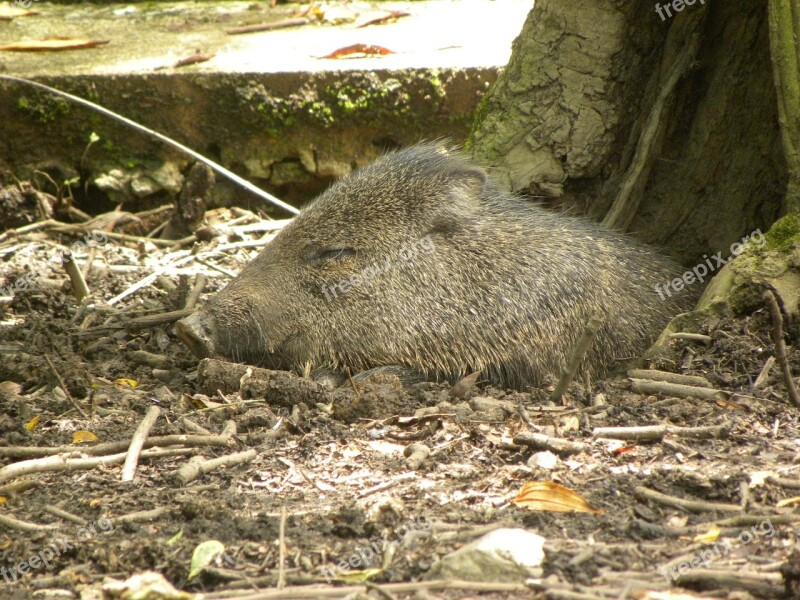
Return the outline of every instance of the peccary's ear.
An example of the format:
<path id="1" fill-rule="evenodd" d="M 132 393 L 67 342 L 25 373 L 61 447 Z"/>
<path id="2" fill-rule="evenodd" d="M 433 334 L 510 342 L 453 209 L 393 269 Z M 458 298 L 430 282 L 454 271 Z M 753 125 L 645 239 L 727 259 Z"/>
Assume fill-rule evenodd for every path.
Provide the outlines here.
<path id="1" fill-rule="evenodd" d="M 487 179 L 485 172 L 477 168 L 469 167 L 452 171 L 446 200 L 438 205 L 432 217 L 428 234 L 448 236 L 473 229 L 475 222 L 475 216 L 480 212 L 480 202 L 485 190 Z"/>
<path id="2" fill-rule="evenodd" d="M 487 181 L 487 175 L 483 170 L 477 167 L 464 167 L 450 172 L 453 188 L 451 192 L 454 201 L 460 204 L 471 205 L 477 207 L 484 193 Z"/>

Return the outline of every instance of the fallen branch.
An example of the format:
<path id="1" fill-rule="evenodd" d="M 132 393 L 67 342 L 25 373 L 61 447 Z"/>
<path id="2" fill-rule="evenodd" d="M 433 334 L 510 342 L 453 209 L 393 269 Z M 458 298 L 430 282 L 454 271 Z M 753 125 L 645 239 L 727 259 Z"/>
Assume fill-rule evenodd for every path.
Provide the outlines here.
<path id="1" fill-rule="evenodd" d="M 147 522 L 155 520 L 165 515 L 172 513 L 174 509 L 170 507 L 159 507 L 159 508 L 131 513 L 112 518 L 106 518 L 113 525 L 142 522 Z"/>
<path id="2" fill-rule="evenodd" d="M 628 378 L 635 379 L 655 381 L 660 381 L 677 384 L 710 388 L 712 385 L 706 378 L 698 376 L 692 376 L 662 371 L 657 370 L 637 369 L 632 369 L 627 372 Z"/>
<path id="3" fill-rule="evenodd" d="M 702 343 L 708 345 L 712 342 L 712 338 L 708 335 L 682 332 L 675 333 L 669 334 L 669 340 L 676 340 L 693 341 Z"/>
<path id="4" fill-rule="evenodd" d="M 550 398 L 551 402 L 561 402 L 562 397 L 573 378 L 583 358 L 594 340 L 595 336 L 603 324 L 603 320 L 597 316 L 593 316 L 589 321 L 582 335 L 577 342 L 569 359 L 563 369 L 559 380 Z"/>
<path id="5" fill-rule="evenodd" d="M 89 418 L 86 413 L 77 403 L 72 397 L 63 379 L 50 358 L 47 354 L 44 354 L 44 358 L 55 377 L 68 400 L 83 418 Z"/>
<path id="6" fill-rule="evenodd" d="M 288 587 L 281 590 L 270 590 L 259 592 L 246 591 L 239 595 L 233 595 L 227 592 L 216 595 L 205 595 L 206 600 L 219 600 L 233 598 L 240 600 L 267 600 L 332 598 L 345 597 L 365 592 L 366 588 L 362 585 L 353 585 L 349 586 L 310 586 Z M 455 580 L 442 581 L 443 580 L 417 582 L 384 584 L 380 586 L 381 590 L 388 593 L 409 593 L 430 590 L 465 590 L 473 592 L 530 592 L 530 587 L 520 583 L 505 583 L 475 582 Z"/>
<path id="7" fill-rule="evenodd" d="M 119 464 L 124 461 L 127 453 L 123 453 L 96 457 L 80 457 L 81 452 L 73 452 L 71 454 L 51 456 L 44 458 L 19 462 L 0 468 L 0 483 L 25 475 L 37 473 L 77 470 L 88 470 L 107 465 Z M 188 454 L 192 450 L 184 449 L 178 449 L 162 450 L 148 450 L 141 453 L 141 458 L 152 458 Z"/>
<path id="8" fill-rule="evenodd" d="M 641 500 L 647 500 L 655 502 L 655 503 L 696 513 L 707 512 L 739 512 L 743 510 L 743 507 L 739 505 L 707 502 L 698 500 L 689 500 L 672 496 L 641 486 L 637 486 L 634 490 L 634 495 Z"/>
<path id="9" fill-rule="evenodd" d="M 177 483 L 181 485 L 186 485 L 201 475 L 212 471 L 242 464 L 254 460 L 258 454 L 254 448 L 246 451 L 228 455 L 213 459 L 207 460 L 202 459 L 189 461 L 174 473 L 174 477 Z"/>
<path id="10" fill-rule="evenodd" d="M 716 426 L 680 427 L 669 425 L 637 426 L 631 427 L 596 427 L 592 433 L 595 438 L 608 438 L 629 441 L 660 441 L 668 434 L 681 438 L 698 439 L 711 439 L 727 437 L 730 427 L 729 422 Z"/>
<path id="11" fill-rule="evenodd" d="M 270 23 L 259 24 L 230 29 L 225 31 L 229 35 L 235 35 L 258 32 L 274 30 L 286 28 L 302 26 L 311 22 L 311 20 L 307 18 L 290 18 Z"/>
<path id="12" fill-rule="evenodd" d="M 82 454 L 94 456 L 103 455 L 125 451 L 129 446 L 129 441 L 120 441 L 118 442 L 111 442 L 80 448 L 73 446 L 39 447 L 21 446 L 0 447 L 0 457 L 27 458 L 36 458 L 47 457 L 59 454 L 80 452 Z M 144 448 L 161 447 L 179 445 L 186 447 L 231 447 L 235 441 L 229 436 L 223 435 L 205 435 L 173 434 L 173 435 L 150 437 L 144 443 Z"/>
<path id="13" fill-rule="evenodd" d="M 684 572 L 678 572 L 674 580 L 675 585 L 686 588 L 705 589 L 745 590 L 759 597 L 768 598 L 775 598 L 784 597 L 783 576 L 779 573 L 761 573 L 753 571 L 744 571 L 740 568 L 733 570 L 718 570 L 703 568 L 697 568 Z"/>
<path id="14" fill-rule="evenodd" d="M 529 433 L 515 436 L 513 439 L 514 444 L 528 446 L 541 451 L 547 450 L 559 455 L 564 456 L 581 453 L 588 449 L 589 445 L 582 442 L 577 442 L 565 439 L 553 437 L 539 433 Z"/>
<path id="15" fill-rule="evenodd" d="M 644 394 L 664 394 L 684 398 L 693 397 L 705 400 L 720 400 L 725 399 L 726 394 L 722 390 L 665 382 L 667 381 L 655 381 L 636 379 L 631 379 L 631 386 L 632 391 Z"/>
<path id="16" fill-rule="evenodd" d="M 800 397 L 794 384 L 783 338 L 783 320 L 777 300 L 771 289 L 764 292 L 763 297 L 769 308 L 771 313 L 773 325 L 772 337 L 775 348 L 775 357 L 782 371 L 784 380 L 791 402 L 796 408 L 800 408 Z"/>
<path id="17" fill-rule="evenodd" d="M 121 480 L 124 482 L 132 481 L 138 464 L 138 460 L 149 433 L 158 418 L 160 411 L 159 406 L 150 406 L 145 416 L 140 423 L 131 439 L 130 443 L 121 475 Z"/>
<path id="18" fill-rule="evenodd" d="M 60 528 L 60 525 L 56 524 L 40 524 L 19 520 L 6 515 L 0 515 L 0 525 L 9 529 L 31 533 L 56 530 Z"/>

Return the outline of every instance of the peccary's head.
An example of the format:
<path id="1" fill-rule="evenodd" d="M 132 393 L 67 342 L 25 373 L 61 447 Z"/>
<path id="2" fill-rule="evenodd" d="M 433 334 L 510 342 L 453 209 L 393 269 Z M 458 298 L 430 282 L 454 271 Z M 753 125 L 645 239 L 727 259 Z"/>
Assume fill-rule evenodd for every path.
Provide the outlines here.
<path id="1" fill-rule="evenodd" d="M 442 340 L 430 339 L 438 331 L 447 339 L 448 304 L 459 292 L 447 283 L 461 271 L 461 260 L 470 261 L 470 232 L 477 224 L 481 198 L 487 188 L 484 172 L 432 145 L 419 145 L 384 157 L 334 184 L 282 230 L 251 263 L 200 311 L 177 324 L 178 333 L 197 355 L 215 355 L 272 368 L 335 367 L 348 366 L 355 371 L 384 364 L 417 364 L 444 371 L 460 367 L 436 357 L 443 355 Z M 462 251 L 456 256 L 451 249 L 463 244 Z"/>

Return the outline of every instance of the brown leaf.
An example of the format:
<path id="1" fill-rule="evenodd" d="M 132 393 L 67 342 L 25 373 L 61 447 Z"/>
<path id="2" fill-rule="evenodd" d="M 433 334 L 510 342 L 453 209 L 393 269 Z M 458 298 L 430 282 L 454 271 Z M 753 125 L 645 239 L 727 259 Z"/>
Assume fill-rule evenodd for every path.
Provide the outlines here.
<path id="1" fill-rule="evenodd" d="M 385 11 L 387 10 L 380 10 L 364 13 L 359 15 L 354 24 L 355 29 L 371 25 L 382 24 L 391 20 L 395 20 L 402 17 L 410 16 L 410 13 L 399 10 Z"/>
<path id="2" fill-rule="evenodd" d="M 354 44 L 336 50 L 330 54 L 320 57 L 324 59 L 339 59 L 344 57 L 348 57 L 353 55 L 362 54 L 366 56 L 381 56 L 396 53 L 382 46 L 363 44 Z"/>
<path id="3" fill-rule="evenodd" d="M 44 40 L 22 41 L 0 46 L 0 51 L 58 51 L 91 48 L 109 43 L 111 40 L 93 40 L 77 38 L 49 38 Z"/>
<path id="4" fill-rule="evenodd" d="M 475 386 L 475 385 L 480 374 L 480 370 L 466 376 L 461 379 L 453 386 L 449 392 L 450 397 L 461 399 L 465 399 Z"/>
<path id="5" fill-rule="evenodd" d="M 514 504 L 535 511 L 568 512 L 589 512 L 597 515 L 603 514 L 603 510 L 592 507 L 581 495 L 552 481 L 544 482 L 529 482 L 525 484 L 516 498 L 510 501 Z"/>

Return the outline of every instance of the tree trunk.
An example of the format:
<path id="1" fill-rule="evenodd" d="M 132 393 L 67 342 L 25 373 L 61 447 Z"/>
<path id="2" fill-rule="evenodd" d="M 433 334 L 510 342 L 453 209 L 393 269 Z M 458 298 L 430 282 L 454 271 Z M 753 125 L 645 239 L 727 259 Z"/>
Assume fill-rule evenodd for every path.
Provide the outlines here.
<path id="1" fill-rule="evenodd" d="M 797 6 L 797 0 L 739 0 L 735 2 L 677 0 L 680 12 L 670 3 L 630 2 L 626 0 L 538 0 L 514 45 L 510 64 L 490 91 L 479 111 L 469 144 L 477 160 L 491 166 L 501 184 L 563 208 L 575 208 L 612 227 L 633 231 L 645 241 L 663 246 L 684 262 L 695 263 L 702 254 L 718 252 L 757 228 L 765 229 L 783 212 L 787 178 L 770 53 L 767 2 Z M 796 38 L 790 38 L 788 69 L 798 69 Z M 800 141 L 800 119 L 787 116 L 797 128 L 789 142 L 794 149 Z M 787 97 L 792 111 L 800 111 L 800 104 Z"/>
<path id="2" fill-rule="evenodd" d="M 788 183 L 786 195 L 786 206 L 788 211 L 793 212 L 800 210 L 800 157 L 797 152 L 800 147 L 800 38 L 800 2 L 796 0 L 769 0 L 769 20 L 770 42 L 784 152 L 788 168 Z"/>

